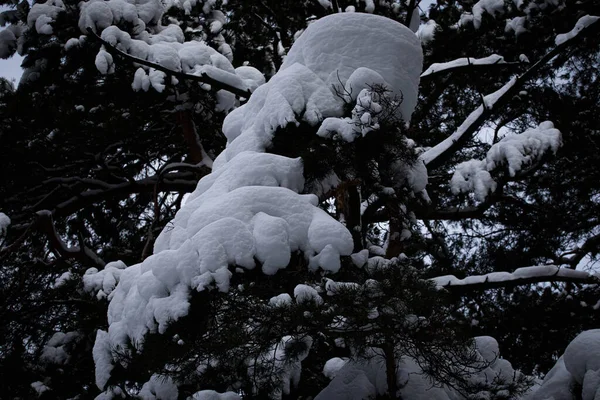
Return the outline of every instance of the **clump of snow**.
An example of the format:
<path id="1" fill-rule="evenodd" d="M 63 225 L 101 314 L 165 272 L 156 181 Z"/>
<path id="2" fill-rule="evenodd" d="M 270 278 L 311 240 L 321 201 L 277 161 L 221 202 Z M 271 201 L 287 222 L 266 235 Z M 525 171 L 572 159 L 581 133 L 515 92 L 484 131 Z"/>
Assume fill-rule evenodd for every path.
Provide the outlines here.
<path id="1" fill-rule="evenodd" d="M 522 134 L 506 136 L 497 143 L 493 145 L 487 153 L 485 160 L 469 160 L 457 165 L 450 183 L 453 194 L 473 192 L 477 201 L 484 201 L 488 195 L 496 190 L 497 184 L 489 173 L 501 167 L 506 167 L 510 176 L 513 177 L 525 167 L 538 161 L 549 152 L 556 153 L 561 143 L 561 134 L 554 126 L 552 122 L 547 121 L 541 123 L 538 127 L 526 130 Z"/>
<path id="2" fill-rule="evenodd" d="M 335 378 L 338 371 L 347 363 L 349 359 L 336 357 L 331 359 L 326 362 L 323 369 L 323 373 L 327 378 L 331 379 Z"/>
<path id="3" fill-rule="evenodd" d="M 287 305 L 292 304 L 292 299 L 290 295 L 286 293 L 285 293 L 280 294 L 280 295 L 272 297 L 269 301 L 270 306 L 279 307 Z"/>
<path id="4" fill-rule="evenodd" d="M 524 33 L 528 32 L 527 25 L 528 19 L 524 16 L 518 16 L 513 18 L 506 21 L 505 32 L 509 33 L 510 32 L 514 32 L 515 36 L 518 37 Z"/>
<path id="5" fill-rule="evenodd" d="M 385 94 L 381 94 L 369 89 L 362 89 L 356 99 L 356 104 L 352 111 L 352 118 L 339 118 L 331 117 L 324 120 L 317 132 L 318 136 L 343 140 L 347 142 L 352 142 L 358 137 L 364 137 L 370 132 L 379 128 L 379 116 L 383 109 L 379 101 L 381 101 L 380 96 L 385 96 Z"/>
<path id="6" fill-rule="evenodd" d="M 58 288 L 64 285 L 67 281 L 71 279 L 72 275 L 72 272 L 70 271 L 66 271 L 57 278 L 56 279 L 53 284 L 54 288 Z"/>
<path id="7" fill-rule="evenodd" d="M 10 25 L 0 31 L 0 59 L 6 59 L 12 56 L 17 48 L 17 41 L 20 33 L 16 25 Z"/>
<path id="8" fill-rule="evenodd" d="M 41 361 L 52 364 L 61 365 L 67 363 L 69 359 L 69 355 L 65 346 L 67 346 L 81 335 L 77 332 L 69 332 L 65 333 L 57 331 L 45 345 L 40 358 Z"/>
<path id="9" fill-rule="evenodd" d="M 417 32 L 417 36 L 420 40 L 423 45 L 426 45 L 435 39 L 435 35 L 438 25 L 435 20 L 431 19 L 424 24 L 420 25 Z"/>
<path id="10" fill-rule="evenodd" d="M 11 219 L 4 213 L 0 212 L 0 237 L 4 236 L 6 234 L 7 230 L 11 223 Z"/>
<path id="11" fill-rule="evenodd" d="M 35 27 L 38 34 L 50 35 L 53 34 L 53 29 L 50 23 L 54 22 L 58 14 L 65 11 L 64 3 L 60 0 L 50 0 L 44 3 L 38 3 L 34 4 L 27 15 L 27 26 L 30 28 Z"/>
<path id="12" fill-rule="evenodd" d="M 241 66 L 235 69 L 235 73 L 241 78 L 245 86 L 253 93 L 257 88 L 265 83 L 265 78 L 263 74 L 255 68 L 250 66 Z"/>
<path id="13" fill-rule="evenodd" d="M 501 141 L 491 147 L 486 157 L 486 169 L 491 170 L 503 165 L 507 165 L 510 176 L 513 176 L 525 166 L 539 160 L 544 155 L 549 152 L 556 153 L 561 144 L 561 134 L 559 130 L 554 127 L 553 123 L 549 121 L 541 122 L 538 127 L 529 129 L 519 135 L 512 135 L 504 137 Z"/>
<path id="14" fill-rule="evenodd" d="M 488 195 L 496 190 L 497 184 L 494 180 L 489 172 L 485 168 L 485 161 L 479 160 L 470 160 L 457 165 L 450 182 L 451 188 L 453 194 L 466 193 L 473 192 L 477 201 L 484 201 Z"/>
<path id="15" fill-rule="evenodd" d="M 48 387 L 40 381 L 36 381 L 36 382 L 31 383 L 30 387 L 31 386 L 37 394 L 39 396 L 40 396 L 45 392 L 51 389 Z"/>
<path id="16" fill-rule="evenodd" d="M 300 284 L 295 287 L 294 292 L 294 296 L 297 303 L 313 302 L 318 305 L 323 304 L 323 300 L 319 294 L 318 294 L 317 290 L 310 286 L 302 284 Z"/>
<path id="17" fill-rule="evenodd" d="M 323 18 L 311 24 L 296 41 L 290 50 L 281 68 L 282 72 L 297 63 L 302 64 L 313 72 L 325 83 L 325 87 L 336 87 L 341 91 L 346 82 L 356 69 L 363 67 L 377 72 L 385 81 L 394 95 L 403 99 L 399 111 L 404 120 L 408 122 L 416 104 L 419 81 L 423 58 L 420 44 L 415 34 L 403 25 L 384 17 L 359 13 L 336 13 Z"/>
<path id="18" fill-rule="evenodd" d="M 113 59 L 112 55 L 102 48 L 98 53 L 95 59 L 95 65 L 99 72 L 103 74 L 109 74 L 114 73 L 115 68 Z"/>
<path id="19" fill-rule="evenodd" d="M 479 29 L 482 21 L 483 16 L 484 12 L 493 16 L 500 16 L 504 14 L 505 10 L 504 0 L 480 0 L 474 5 L 472 10 L 473 16 L 473 25 L 475 29 Z"/>
<path id="20" fill-rule="evenodd" d="M 138 395 L 143 400 L 178 400 L 178 391 L 177 387 L 173 382 L 171 378 L 167 376 L 153 374 L 148 382 L 144 383 Z"/>
<path id="21" fill-rule="evenodd" d="M 566 33 L 557 35 L 555 39 L 555 43 L 557 46 L 562 44 L 578 35 L 582 30 L 591 25 L 597 22 L 600 18 L 600 17 L 596 16 L 585 15 L 579 19 L 572 30 Z"/>
<path id="22" fill-rule="evenodd" d="M 123 0 L 112 0 L 106 1 L 92 0 L 81 4 L 79 27 L 86 34 L 88 27 L 101 35 L 102 39 L 118 49 L 135 57 L 155 63 L 174 71 L 188 74 L 208 76 L 235 87 L 243 91 L 252 90 L 261 84 L 258 71 L 241 70 L 245 77 L 243 81 L 231 64 L 232 55 L 230 47 L 219 33 L 214 39 L 214 43 L 220 42 L 219 49 L 215 50 L 204 42 L 195 40 L 186 42 L 183 32 L 178 25 L 172 24 L 165 27 L 159 24 L 164 9 L 160 0 L 147 0 L 134 3 Z M 140 69 L 148 74 L 145 78 L 138 69 L 132 87 L 136 90 L 147 90 L 151 87 L 160 92 L 165 88 L 165 73 L 144 66 Z M 235 97 L 230 93 L 217 93 L 218 100 L 217 111 L 227 111 L 235 107 Z M 104 74 L 112 72 L 112 59 L 102 49 L 96 58 L 96 64 L 99 71 Z M 209 9 L 212 29 L 217 29 L 225 20 L 225 16 L 220 12 Z M 122 31 L 119 26 L 126 22 L 131 28 L 130 32 Z M 68 43 L 69 48 L 77 44 L 72 38 Z"/>
<path id="23" fill-rule="evenodd" d="M 122 261 L 117 261 L 106 264 L 103 270 L 99 271 L 95 268 L 91 268 L 86 271 L 82 279 L 85 291 L 95 294 L 100 299 L 110 295 L 119 281 L 122 273 L 126 266 Z"/>

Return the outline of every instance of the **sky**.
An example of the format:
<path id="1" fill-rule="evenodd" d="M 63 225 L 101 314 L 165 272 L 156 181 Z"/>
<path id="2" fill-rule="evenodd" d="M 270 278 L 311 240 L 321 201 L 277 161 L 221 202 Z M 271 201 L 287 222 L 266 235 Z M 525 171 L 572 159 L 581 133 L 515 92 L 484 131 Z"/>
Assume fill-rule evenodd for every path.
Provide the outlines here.
<path id="1" fill-rule="evenodd" d="M 0 76 L 7 78 L 10 80 L 15 80 L 15 84 L 17 84 L 19 80 L 22 73 L 22 69 L 21 69 L 20 65 L 22 61 L 22 57 L 16 54 L 8 60 L 0 60 Z"/>

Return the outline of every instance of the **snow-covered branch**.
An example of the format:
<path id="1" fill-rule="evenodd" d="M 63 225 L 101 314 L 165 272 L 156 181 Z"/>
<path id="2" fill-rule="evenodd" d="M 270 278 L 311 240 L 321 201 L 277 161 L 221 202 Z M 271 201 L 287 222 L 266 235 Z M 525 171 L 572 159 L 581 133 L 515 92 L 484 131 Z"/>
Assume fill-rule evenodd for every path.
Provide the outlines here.
<path id="1" fill-rule="evenodd" d="M 519 268 L 512 273 L 506 272 L 495 272 L 483 275 L 470 276 L 463 279 L 459 279 L 452 275 L 449 275 L 431 278 L 436 284 L 438 288 L 444 288 L 453 291 L 479 290 L 547 282 L 567 282 L 583 284 L 600 284 L 600 278 L 598 275 L 568 268 L 560 268 L 554 265 L 544 265 Z"/>
<path id="2" fill-rule="evenodd" d="M 159 64 L 133 56 L 116 48 L 109 43 L 94 32 L 93 29 L 88 27 L 87 30 L 89 35 L 101 42 L 109 53 L 117 55 L 134 63 L 146 66 L 165 73 L 169 76 L 172 76 L 182 80 L 190 80 L 211 85 L 212 89 L 228 91 L 240 97 L 248 98 L 251 94 L 251 92 L 248 88 L 240 86 L 235 86 L 230 83 L 219 80 L 218 77 L 211 76 L 206 72 L 196 75 L 188 74 L 170 69 Z"/>
<path id="3" fill-rule="evenodd" d="M 484 97 L 483 104 L 473 111 L 457 129 L 453 134 L 438 144 L 421 155 L 420 158 L 429 168 L 434 168 L 442 164 L 445 159 L 458 149 L 469 139 L 476 133 L 480 126 L 502 106 L 507 103 L 522 85 L 531 78 L 543 66 L 563 50 L 577 42 L 590 33 L 598 31 L 598 20 L 593 20 L 584 27 L 577 31 L 577 34 L 569 37 L 564 40 L 534 64 L 525 72 L 520 76 L 513 78 L 497 91 Z"/>
<path id="4" fill-rule="evenodd" d="M 523 65 L 523 62 L 508 62 L 504 60 L 504 57 L 496 54 L 489 55 L 491 56 L 477 59 L 468 57 L 456 59 L 445 63 L 435 63 L 428 67 L 420 76 L 421 80 L 429 79 L 438 74 L 454 72 L 460 70 L 478 68 L 505 67 L 509 67 L 517 65 Z"/>

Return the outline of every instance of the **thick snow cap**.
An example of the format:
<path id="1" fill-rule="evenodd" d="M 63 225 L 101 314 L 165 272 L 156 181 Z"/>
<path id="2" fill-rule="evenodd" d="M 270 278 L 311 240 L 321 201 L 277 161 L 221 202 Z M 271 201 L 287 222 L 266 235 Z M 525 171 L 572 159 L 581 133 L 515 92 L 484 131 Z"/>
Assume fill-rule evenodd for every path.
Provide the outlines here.
<path id="1" fill-rule="evenodd" d="M 362 13 L 339 13 L 326 16 L 311 24 L 292 46 L 281 68 L 282 71 L 296 63 L 306 66 L 330 86 L 334 85 L 340 89 L 357 69 L 362 67 L 370 69 L 380 74 L 395 94 L 404 98 L 400 110 L 404 120 L 408 122 L 417 102 L 419 77 L 422 70 L 423 60 L 421 45 L 415 33 L 400 23 L 384 17 Z M 360 88 L 353 89 L 354 97 L 360 92 Z"/>

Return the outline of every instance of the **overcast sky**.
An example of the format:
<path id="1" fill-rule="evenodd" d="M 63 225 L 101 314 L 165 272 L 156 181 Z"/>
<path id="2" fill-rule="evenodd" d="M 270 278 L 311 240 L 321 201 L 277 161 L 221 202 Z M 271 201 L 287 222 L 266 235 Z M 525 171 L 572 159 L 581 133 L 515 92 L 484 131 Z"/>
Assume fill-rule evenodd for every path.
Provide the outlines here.
<path id="1" fill-rule="evenodd" d="M 14 79 L 17 84 L 19 80 L 22 73 L 22 70 L 20 66 L 23 58 L 16 54 L 8 60 L 0 60 L 0 76 L 7 78 L 10 80 Z"/>

